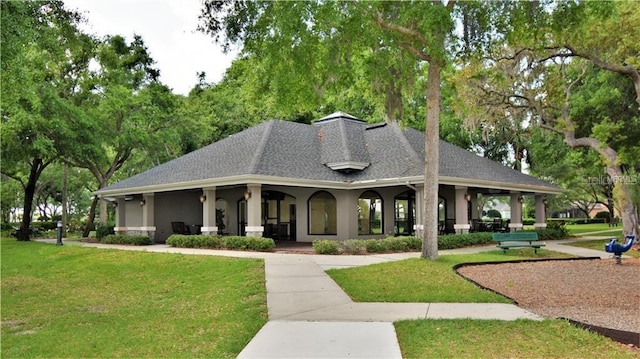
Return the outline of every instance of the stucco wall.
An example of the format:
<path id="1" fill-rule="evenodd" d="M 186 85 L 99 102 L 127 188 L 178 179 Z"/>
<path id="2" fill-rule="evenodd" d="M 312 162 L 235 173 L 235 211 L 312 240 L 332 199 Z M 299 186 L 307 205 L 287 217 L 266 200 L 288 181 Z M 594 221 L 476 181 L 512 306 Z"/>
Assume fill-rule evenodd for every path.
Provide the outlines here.
<path id="1" fill-rule="evenodd" d="M 156 243 L 163 243 L 173 233 L 172 229 L 171 222 L 183 222 L 187 225 L 202 225 L 203 219 L 203 212 L 201 203 L 199 201 L 200 192 L 190 191 L 179 191 L 175 192 L 161 192 L 155 194 L 154 215 L 156 231 Z"/>

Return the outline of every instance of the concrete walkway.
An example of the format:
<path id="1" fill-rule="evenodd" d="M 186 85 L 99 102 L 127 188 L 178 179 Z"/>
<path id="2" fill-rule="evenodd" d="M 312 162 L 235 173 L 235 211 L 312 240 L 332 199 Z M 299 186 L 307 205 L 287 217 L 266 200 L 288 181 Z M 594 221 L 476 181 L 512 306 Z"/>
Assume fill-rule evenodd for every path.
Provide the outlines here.
<path id="1" fill-rule="evenodd" d="M 515 305 L 491 303 L 356 303 L 326 274 L 325 269 L 352 267 L 419 257 L 419 253 L 405 253 L 357 256 L 341 256 L 265 253 L 174 248 L 163 245 L 156 245 L 141 247 L 80 243 L 85 246 L 155 252 L 226 256 L 264 259 L 269 321 L 240 353 L 240 358 L 402 358 L 393 323 L 399 320 L 414 319 L 464 318 L 510 320 L 523 319 L 540 320 L 541 318 Z M 569 246 L 565 244 L 579 239 L 546 242 L 547 249 L 579 256 L 609 258 L 609 254 L 599 251 Z M 440 251 L 441 254 L 469 253 L 496 250 L 493 246 Z"/>

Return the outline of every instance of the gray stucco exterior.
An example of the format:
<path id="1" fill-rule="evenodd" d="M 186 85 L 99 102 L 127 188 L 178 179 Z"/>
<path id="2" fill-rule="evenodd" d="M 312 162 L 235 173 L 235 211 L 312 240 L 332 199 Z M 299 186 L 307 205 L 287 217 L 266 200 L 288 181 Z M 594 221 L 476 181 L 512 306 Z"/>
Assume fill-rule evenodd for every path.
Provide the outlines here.
<path id="1" fill-rule="evenodd" d="M 266 122 L 109 186 L 96 193 L 104 199 L 117 203 L 116 232 L 146 231 L 162 243 L 172 232 L 171 221 L 202 226 L 203 232 L 210 233 L 261 235 L 267 233 L 283 239 L 306 241 L 323 238 L 336 239 L 381 237 L 398 233 L 399 196 L 411 192 L 414 228 L 420 231 L 419 214 L 421 206 L 424 163 L 424 133 L 394 124 L 368 124 L 350 115 L 337 112 L 310 125 L 275 120 Z M 474 201 L 473 197 L 479 193 L 508 195 L 517 200 L 523 195 L 535 195 L 537 206 L 541 206 L 544 195 L 562 193 L 558 187 L 441 141 L 439 180 L 440 195 L 446 207 L 443 211 L 444 220 L 455 221 L 458 231 L 468 230 L 469 218 L 461 219 L 461 206 Z M 321 190 L 334 196 L 336 209 L 323 215 L 336 215 L 336 234 L 314 234 L 310 224 L 309 208 L 317 208 L 316 198 L 331 198 L 324 194 L 312 197 Z M 377 221 L 382 223 L 379 232 L 362 234 L 362 212 L 370 211 L 378 216 Z M 360 197 L 368 191 L 373 191 L 380 200 L 367 200 Z M 216 208 L 224 213 L 223 219 L 216 218 Z M 265 207 L 267 211 L 277 212 L 277 218 L 270 218 Z M 365 211 L 361 206 L 367 202 L 371 208 Z M 327 203 L 333 203 L 331 199 L 323 199 Z"/>

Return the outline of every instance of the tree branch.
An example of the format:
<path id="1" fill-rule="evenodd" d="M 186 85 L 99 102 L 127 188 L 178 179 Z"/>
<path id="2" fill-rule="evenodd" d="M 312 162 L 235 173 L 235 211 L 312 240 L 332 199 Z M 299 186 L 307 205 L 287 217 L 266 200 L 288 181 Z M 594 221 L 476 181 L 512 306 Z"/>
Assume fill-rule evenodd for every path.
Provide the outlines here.
<path id="1" fill-rule="evenodd" d="M 379 13 L 374 16 L 374 20 L 381 28 L 385 29 L 390 30 L 406 37 L 414 39 L 418 41 L 426 47 L 430 42 L 420 33 L 414 30 L 400 25 L 392 24 L 388 22 L 383 18 L 381 13 Z M 401 43 L 401 46 L 416 56 L 420 59 L 426 61 L 430 63 L 431 57 L 423 51 L 419 50 L 414 47 L 410 45 Z"/>
<path id="2" fill-rule="evenodd" d="M 637 68 L 631 65 L 626 64 L 616 65 L 605 61 L 595 55 L 591 55 L 578 51 L 570 45 L 564 45 L 574 56 L 578 57 L 583 58 L 590 61 L 595 65 L 602 69 L 621 74 L 630 76 L 634 83 L 636 94 L 636 102 L 640 103 L 640 73 Z"/>

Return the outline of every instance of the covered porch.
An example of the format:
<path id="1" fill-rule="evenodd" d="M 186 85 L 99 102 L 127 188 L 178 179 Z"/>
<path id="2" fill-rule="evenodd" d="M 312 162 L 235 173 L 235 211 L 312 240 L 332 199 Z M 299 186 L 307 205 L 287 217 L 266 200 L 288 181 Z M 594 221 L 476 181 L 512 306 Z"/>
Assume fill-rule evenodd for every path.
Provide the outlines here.
<path id="1" fill-rule="evenodd" d="M 142 234 L 151 236 L 156 243 L 163 243 L 173 233 L 233 235 L 267 237 L 280 241 L 309 242 L 320 239 L 343 240 L 349 239 L 380 238 L 397 235 L 419 235 L 424 226 L 421 222 L 423 190 L 422 184 L 400 184 L 396 183 L 374 186 L 361 183 L 343 184 L 321 188 L 261 183 L 248 183 L 122 195 L 103 199 L 111 201 L 115 206 L 115 232 L 121 234 Z M 439 187 L 439 230 L 441 234 L 483 231 L 517 231 L 523 228 L 523 205 L 525 196 L 532 196 L 535 200 L 535 228 L 546 227 L 545 198 L 549 193 L 522 188 L 518 189 L 456 185 L 443 183 Z M 478 205 L 478 195 L 505 196 L 509 198 L 511 217 L 505 222 L 482 222 L 482 210 Z"/>

